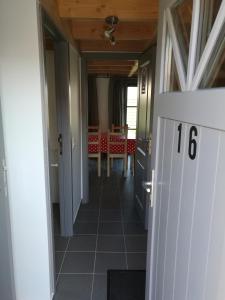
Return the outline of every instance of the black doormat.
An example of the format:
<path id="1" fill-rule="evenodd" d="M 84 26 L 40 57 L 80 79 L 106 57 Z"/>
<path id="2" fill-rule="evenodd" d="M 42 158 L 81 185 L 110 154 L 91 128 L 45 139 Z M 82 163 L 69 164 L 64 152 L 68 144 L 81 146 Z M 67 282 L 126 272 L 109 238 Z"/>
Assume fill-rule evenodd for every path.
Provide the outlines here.
<path id="1" fill-rule="evenodd" d="M 146 272 L 143 270 L 108 270 L 107 275 L 107 300 L 145 300 L 145 282 Z"/>

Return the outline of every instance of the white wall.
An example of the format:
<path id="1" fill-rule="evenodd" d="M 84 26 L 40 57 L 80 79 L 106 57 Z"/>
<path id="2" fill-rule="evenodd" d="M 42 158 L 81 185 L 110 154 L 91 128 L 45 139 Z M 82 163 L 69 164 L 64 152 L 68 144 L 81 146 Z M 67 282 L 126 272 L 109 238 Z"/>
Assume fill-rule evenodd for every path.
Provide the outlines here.
<path id="1" fill-rule="evenodd" d="M 0 87 L 2 107 L 4 136 L 8 171 L 8 181 L 11 223 L 16 296 L 16 300 L 47 300 L 51 298 L 52 288 L 52 279 L 50 275 L 51 255 L 51 236 L 49 231 L 48 216 L 50 209 L 48 174 L 45 163 L 48 167 L 47 152 L 47 140 L 44 134 L 42 85 L 41 78 L 39 44 L 38 39 L 37 6 L 36 0 L 1 0 L 0 7 L 0 35 L 1 39 L 0 54 Z"/>
<path id="2" fill-rule="evenodd" d="M 97 86 L 98 104 L 99 118 L 99 122 L 100 130 L 103 132 L 107 132 L 108 128 L 108 98 L 109 82 L 109 78 L 97 78 L 96 80 Z"/>

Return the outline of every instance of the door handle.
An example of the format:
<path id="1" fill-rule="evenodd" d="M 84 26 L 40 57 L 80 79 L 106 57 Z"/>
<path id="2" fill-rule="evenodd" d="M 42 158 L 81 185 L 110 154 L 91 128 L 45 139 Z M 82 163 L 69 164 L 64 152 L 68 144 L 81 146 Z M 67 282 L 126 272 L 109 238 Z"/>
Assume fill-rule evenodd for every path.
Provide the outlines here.
<path id="1" fill-rule="evenodd" d="M 152 170 L 152 181 L 146 181 L 142 182 L 142 186 L 148 195 L 149 195 L 150 207 L 153 207 L 153 201 L 154 193 L 155 177 L 155 170 Z"/>
<path id="2" fill-rule="evenodd" d="M 149 139 L 147 149 L 148 149 L 148 153 L 149 157 L 151 154 L 151 150 L 152 146 L 151 143 L 151 139 Z"/>
<path id="3" fill-rule="evenodd" d="M 146 181 L 148 182 L 142 182 L 142 186 L 147 193 L 151 193 L 152 183 L 153 182 L 148 181 L 150 182 Z"/>
<path id="4" fill-rule="evenodd" d="M 59 148 L 59 152 L 61 156 L 63 153 L 62 154 L 63 150 L 63 143 L 62 134 L 60 133 L 58 137 Z"/>
<path id="5" fill-rule="evenodd" d="M 53 167 L 57 168 L 59 166 L 58 163 L 51 163 L 51 167 Z"/>

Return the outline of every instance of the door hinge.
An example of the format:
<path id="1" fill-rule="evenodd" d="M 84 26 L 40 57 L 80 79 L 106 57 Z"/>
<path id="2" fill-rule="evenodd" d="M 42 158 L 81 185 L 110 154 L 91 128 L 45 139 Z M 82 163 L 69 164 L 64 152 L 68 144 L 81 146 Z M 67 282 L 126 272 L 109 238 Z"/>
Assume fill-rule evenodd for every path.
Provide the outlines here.
<path id="1" fill-rule="evenodd" d="M 153 207 L 154 192 L 155 178 L 155 170 L 152 170 L 152 179 L 151 181 L 143 182 L 142 185 L 145 191 L 149 194 L 150 206 L 151 207 Z"/>

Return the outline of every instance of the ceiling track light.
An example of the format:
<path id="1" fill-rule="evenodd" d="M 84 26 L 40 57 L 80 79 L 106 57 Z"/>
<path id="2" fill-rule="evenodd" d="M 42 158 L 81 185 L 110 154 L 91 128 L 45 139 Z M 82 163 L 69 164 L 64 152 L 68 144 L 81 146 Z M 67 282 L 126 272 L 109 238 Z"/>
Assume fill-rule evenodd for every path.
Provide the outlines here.
<path id="1" fill-rule="evenodd" d="M 108 26 L 108 28 L 104 31 L 104 35 L 110 42 L 112 46 L 115 46 L 116 42 L 115 37 L 113 34 L 115 32 L 117 24 L 118 24 L 119 20 L 117 16 L 110 16 L 106 18 L 105 21 Z"/>

